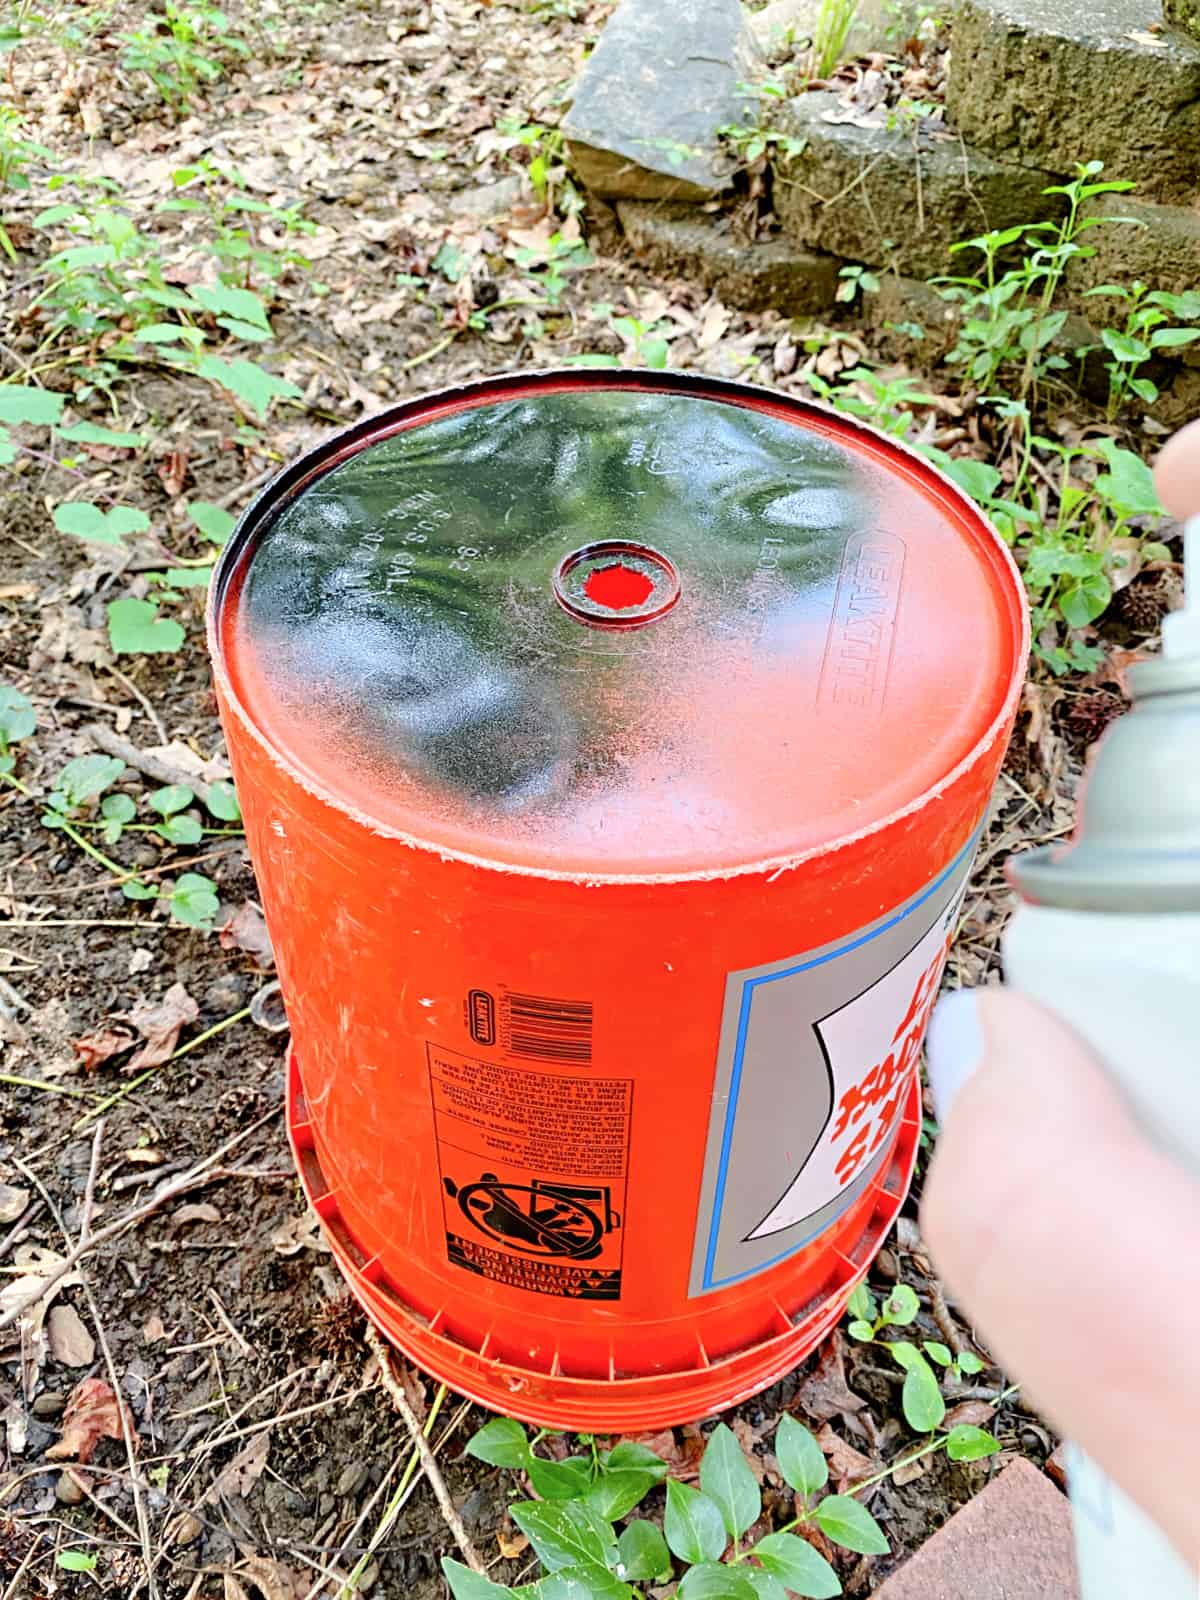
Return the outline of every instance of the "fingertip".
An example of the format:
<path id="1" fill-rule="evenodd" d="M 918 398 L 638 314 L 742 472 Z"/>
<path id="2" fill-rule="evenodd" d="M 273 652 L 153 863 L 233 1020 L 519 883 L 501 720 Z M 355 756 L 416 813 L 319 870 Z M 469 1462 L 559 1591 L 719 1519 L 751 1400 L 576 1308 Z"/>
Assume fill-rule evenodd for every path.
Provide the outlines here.
<path id="1" fill-rule="evenodd" d="M 974 989 L 960 989 L 945 993 L 938 1002 L 930 1022 L 926 1043 L 927 1073 L 937 1119 L 944 1124 L 962 1088 L 983 1062 L 985 1048 L 977 994 Z"/>
<path id="2" fill-rule="evenodd" d="M 1163 505 L 1172 516 L 1181 521 L 1200 513 L 1200 418 L 1188 424 L 1170 439 L 1157 457 L 1154 469 L 1155 488 Z"/>

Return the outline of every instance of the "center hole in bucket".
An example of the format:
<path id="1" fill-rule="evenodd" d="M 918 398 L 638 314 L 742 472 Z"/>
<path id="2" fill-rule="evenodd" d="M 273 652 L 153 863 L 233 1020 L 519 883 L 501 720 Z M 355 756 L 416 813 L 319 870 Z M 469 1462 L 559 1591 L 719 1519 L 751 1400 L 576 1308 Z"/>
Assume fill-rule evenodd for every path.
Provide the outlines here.
<path id="1" fill-rule="evenodd" d="M 647 574 L 617 562 L 594 571 L 585 579 L 584 590 L 589 600 L 606 609 L 616 611 L 628 610 L 644 604 L 653 592 L 654 584 Z"/>

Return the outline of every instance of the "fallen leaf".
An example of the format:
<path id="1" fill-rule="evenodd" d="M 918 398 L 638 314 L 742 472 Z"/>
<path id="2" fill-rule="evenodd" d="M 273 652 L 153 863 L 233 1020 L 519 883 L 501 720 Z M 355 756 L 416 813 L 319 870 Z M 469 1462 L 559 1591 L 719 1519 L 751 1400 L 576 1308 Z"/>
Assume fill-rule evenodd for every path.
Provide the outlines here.
<path id="1" fill-rule="evenodd" d="M 246 1446 L 232 1458 L 217 1476 L 204 1498 L 202 1504 L 213 1504 L 220 1498 L 245 1498 L 265 1470 L 271 1446 L 270 1429 L 265 1429 L 252 1438 Z"/>
<path id="2" fill-rule="evenodd" d="M 200 1008 L 181 983 L 175 982 L 158 1002 L 138 1002 L 127 1015 L 146 1042 L 128 1064 L 128 1071 L 133 1072 L 162 1064 L 175 1050 L 182 1027 L 196 1021 Z"/>
<path id="3" fill-rule="evenodd" d="M 836 1330 L 819 1350 L 815 1369 L 802 1380 L 796 1395 L 796 1404 L 812 1418 L 824 1422 L 843 1412 L 855 1412 L 867 1403 L 847 1387 L 844 1366 L 844 1347 L 841 1334 Z"/>
<path id="4" fill-rule="evenodd" d="M 873 1475 L 879 1468 L 878 1462 L 857 1450 L 833 1430 L 827 1421 L 816 1434 L 816 1440 L 827 1460 L 832 1476 L 842 1485 L 862 1480 Z"/>
<path id="5" fill-rule="evenodd" d="M 192 1544 L 201 1536 L 204 1526 L 200 1519 L 190 1512 L 182 1512 L 169 1522 L 164 1531 L 164 1539 L 167 1544 L 180 1548 Z"/>
<path id="6" fill-rule="evenodd" d="M 136 947 L 131 953 L 127 969 L 129 976 L 138 975 L 151 967 L 154 961 L 154 956 L 149 949 L 142 947 Z"/>
<path id="7" fill-rule="evenodd" d="M 271 1245 L 280 1255 L 289 1256 L 297 1254 L 304 1248 L 327 1252 L 330 1248 L 320 1231 L 319 1218 L 310 1210 L 298 1216 L 290 1218 L 271 1234 Z"/>
<path id="8" fill-rule="evenodd" d="M 182 493 L 187 476 L 189 451 L 186 445 L 181 445 L 167 454 L 158 465 L 156 469 L 157 475 L 170 498 L 175 499 Z"/>
<path id="9" fill-rule="evenodd" d="M 101 107 L 93 97 L 86 97 L 80 100 L 79 110 L 84 133 L 90 139 L 102 135 L 104 131 L 104 122 Z"/>
<path id="10" fill-rule="evenodd" d="M 92 1363 L 95 1353 L 95 1342 L 73 1306 L 67 1302 L 53 1307 L 49 1314 L 47 1328 L 50 1353 L 57 1362 L 70 1367 L 87 1367 Z"/>
<path id="11" fill-rule="evenodd" d="M 8 1224 L 16 1221 L 24 1212 L 29 1202 L 30 1196 L 29 1191 L 0 1182 L 0 1224 Z"/>
<path id="12" fill-rule="evenodd" d="M 892 1474 L 893 1481 L 897 1486 L 902 1486 L 924 1476 L 927 1470 L 928 1458 L 920 1458 L 903 1462 L 895 1468 Z"/>
<path id="13" fill-rule="evenodd" d="M 279 1563 L 256 1555 L 245 1560 L 238 1570 L 240 1576 L 247 1578 L 264 1600 L 301 1600 L 307 1593 L 310 1586 L 306 1578 L 296 1571 Z"/>
<path id="14" fill-rule="evenodd" d="M 142 1338 L 147 1343 L 154 1343 L 166 1337 L 166 1328 L 160 1317 L 156 1314 L 152 1314 L 147 1319 L 142 1328 Z"/>
<path id="15" fill-rule="evenodd" d="M 219 930 L 219 940 L 223 949 L 239 949 L 253 956 L 258 966 L 264 970 L 273 968 L 275 960 L 271 941 L 263 915 L 259 907 L 248 900 L 239 907 Z"/>
<path id="16" fill-rule="evenodd" d="M 221 1215 L 215 1207 L 206 1203 L 190 1203 L 182 1206 L 173 1213 L 173 1221 L 178 1226 L 199 1222 L 210 1223 L 219 1223 L 222 1219 Z"/>
<path id="17" fill-rule="evenodd" d="M 522 1533 L 518 1532 L 507 1534 L 502 1530 L 496 1533 L 497 1544 L 501 1555 L 507 1559 L 513 1559 L 521 1555 L 529 1547 L 529 1539 Z"/>
<path id="18" fill-rule="evenodd" d="M 80 1064 L 85 1071 L 92 1071 L 105 1061 L 129 1048 L 135 1043 L 136 1035 L 130 1030 L 114 1023 L 105 1023 L 94 1031 L 73 1041 L 73 1046 Z"/>
<path id="19" fill-rule="evenodd" d="M 962 1425 L 985 1428 L 995 1419 L 995 1406 L 985 1401 L 973 1400 L 960 1403 L 947 1411 L 943 1425 L 946 1430 Z"/>
<path id="20" fill-rule="evenodd" d="M 32 1244 L 23 1244 L 14 1251 L 14 1264 L 21 1272 L 0 1290 L 0 1314 L 4 1314 L 46 1286 L 46 1282 L 61 1265 L 64 1258 L 54 1251 Z M 45 1359 L 46 1347 L 44 1324 L 52 1300 L 62 1291 L 83 1282 L 78 1271 L 66 1274 L 54 1283 L 47 1294 L 33 1301 L 20 1316 L 18 1327 L 25 1330 L 25 1347 L 30 1361 L 37 1366 Z"/>
<path id="21" fill-rule="evenodd" d="M 46 1451 L 46 1457 L 53 1460 L 76 1458 L 82 1463 L 89 1461 L 102 1438 L 122 1439 L 122 1413 L 128 1425 L 131 1438 L 135 1437 L 132 1418 L 107 1382 L 95 1377 L 83 1380 L 72 1393 L 62 1417 L 62 1439 Z"/>
<path id="22" fill-rule="evenodd" d="M 705 309 L 698 338 L 700 349 L 708 349 L 715 345 L 728 330 L 731 320 L 731 313 L 718 301 L 714 301 Z"/>

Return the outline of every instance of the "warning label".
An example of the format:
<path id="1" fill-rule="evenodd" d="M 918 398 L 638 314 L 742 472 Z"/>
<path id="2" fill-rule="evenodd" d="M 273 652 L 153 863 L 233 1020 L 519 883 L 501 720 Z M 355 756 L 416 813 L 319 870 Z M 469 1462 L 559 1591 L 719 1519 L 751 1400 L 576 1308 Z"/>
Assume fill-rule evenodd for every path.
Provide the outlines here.
<path id="1" fill-rule="evenodd" d="M 550 1296 L 612 1300 L 620 1296 L 622 1239 L 633 1087 L 632 1080 L 568 1076 L 507 1066 L 429 1045 L 428 1062 L 443 1191 L 442 1200 L 450 1262 L 494 1281 Z"/>

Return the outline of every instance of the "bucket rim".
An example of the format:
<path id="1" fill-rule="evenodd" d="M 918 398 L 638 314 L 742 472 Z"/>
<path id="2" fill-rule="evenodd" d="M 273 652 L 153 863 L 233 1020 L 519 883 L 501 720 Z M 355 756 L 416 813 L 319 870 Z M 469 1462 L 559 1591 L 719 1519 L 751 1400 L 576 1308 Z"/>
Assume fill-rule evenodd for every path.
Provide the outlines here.
<path id="1" fill-rule="evenodd" d="M 281 774 L 319 802 L 376 837 L 473 868 L 542 881 L 559 881 L 590 886 L 656 886 L 717 881 L 764 875 L 771 879 L 860 844 L 920 813 L 979 765 L 1007 734 L 1019 704 L 1031 642 L 1030 620 L 1023 582 L 1010 549 L 976 502 L 943 471 L 902 440 L 822 402 L 757 385 L 675 369 L 573 368 L 555 367 L 492 375 L 414 395 L 335 431 L 285 465 L 260 488 L 242 512 L 215 565 L 206 606 L 206 640 L 219 701 L 250 742 Z M 403 430 L 461 411 L 537 393 L 610 390 L 683 395 L 735 405 L 787 421 L 817 423 L 823 432 L 852 437 L 861 449 L 934 490 L 971 523 L 983 566 L 990 566 L 996 588 L 1007 600 L 1012 632 L 1008 689 L 995 715 L 962 756 L 937 781 L 898 808 L 862 827 L 793 852 L 691 869 L 637 872 L 548 866 L 455 847 L 375 818 L 302 768 L 266 736 L 233 682 L 222 639 L 221 619 L 234 575 L 273 514 L 313 481 L 362 450 Z"/>

